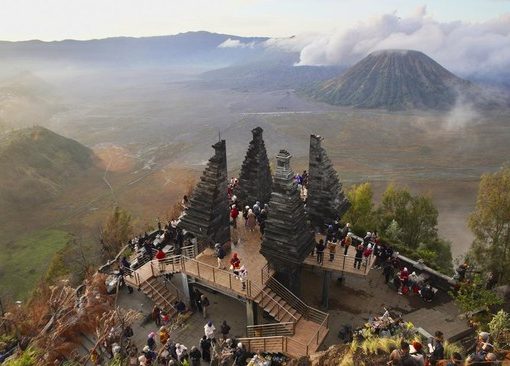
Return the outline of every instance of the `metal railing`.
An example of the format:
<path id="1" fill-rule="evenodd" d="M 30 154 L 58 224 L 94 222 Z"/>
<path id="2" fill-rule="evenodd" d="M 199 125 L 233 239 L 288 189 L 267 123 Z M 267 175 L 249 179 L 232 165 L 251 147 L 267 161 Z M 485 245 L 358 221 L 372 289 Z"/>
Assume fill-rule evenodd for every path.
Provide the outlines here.
<path id="1" fill-rule="evenodd" d="M 263 350 L 267 352 L 278 352 L 287 353 L 287 342 L 291 339 L 285 336 L 272 336 L 268 337 L 247 337 L 238 339 L 246 348 L 250 352 L 258 352 L 259 350 Z"/>
<path id="2" fill-rule="evenodd" d="M 283 323 L 275 323 L 259 325 L 255 325 L 247 326 L 247 337 L 257 337 L 280 336 L 290 336 L 294 335 L 294 330 L 295 322 L 285 322 Z"/>
<path id="3" fill-rule="evenodd" d="M 145 281 L 143 285 L 149 287 L 151 291 L 157 295 L 166 305 L 176 311 L 177 311 L 173 305 L 167 300 L 165 296 L 158 291 L 150 282 L 151 281 Z"/>
<path id="4" fill-rule="evenodd" d="M 286 315 L 288 315 L 293 324 L 298 321 L 297 317 L 290 312 L 280 303 L 270 295 L 264 289 L 260 288 L 251 281 L 249 281 L 248 286 L 248 296 L 253 300 L 257 302 L 262 307 L 267 308 L 270 303 L 274 306 L 270 309 L 274 309 L 275 305 L 277 309 L 274 316 L 277 320 L 281 320 Z M 269 302 L 264 306 L 261 305 L 269 298 Z"/>

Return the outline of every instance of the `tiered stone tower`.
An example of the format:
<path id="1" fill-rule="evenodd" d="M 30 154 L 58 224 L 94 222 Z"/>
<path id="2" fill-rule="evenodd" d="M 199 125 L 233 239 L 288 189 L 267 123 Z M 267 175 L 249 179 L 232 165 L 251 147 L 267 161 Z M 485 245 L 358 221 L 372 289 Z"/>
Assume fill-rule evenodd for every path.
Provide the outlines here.
<path id="1" fill-rule="evenodd" d="M 226 147 L 225 140 L 221 140 L 212 146 L 216 153 L 210 158 L 206 168 L 201 177 L 191 196 L 189 206 L 179 224 L 181 228 L 191 233 L 196 237 L 198 241 L 210 245 L 217 243 L 223 244 L 230 240 L 229 205 L 227 193 L 227 168 Z"/>
<path id="2" fill-rule="evenodd" d="M 271 196 L 272 184 L 272 180 L 270 168 L 264 141 L 262 136 L 263 132 L 262 128 L 258 127 L 252 130 L 253 138 L 249 145 L 241 170 L 239 178 L 239 187 L 235 192 L 239 201 L 243 207 L 246 205 L 252 207 L 255 202 L 259 201 L 263 204 L 269 202 Z"/>
<path id="3" fill-rule="evenodd" d="M 304 206 L 294 179 L 294 173 L 290 167 L 290 160 L 291 156 L 286 150 L 280 150 L 276 157 L 277 163 L 273 184 L 273 190 L 269 204 L 270 208 L 260 252 L 275 270 L 277 279 L 297 295 L 300 293 L 300 280 L 301 264 L 315 245 L 314 237 L 306 221 Z"/>
<path id="4" fill-rule="evenodd" d="M 310 135 L 308 195 L 307 200 L 308 217 L 313 227 L 317 228 L 321 231 L 325 229 L 325 225 L 331 224 L 336 220 L 340 219 L 350 206 L 350 202 L 346 198 L 342 190 L 342 185 L 339 180 L 338 175 L 324 149 L 321 145 L 322 137 L 317 135 Z"/>

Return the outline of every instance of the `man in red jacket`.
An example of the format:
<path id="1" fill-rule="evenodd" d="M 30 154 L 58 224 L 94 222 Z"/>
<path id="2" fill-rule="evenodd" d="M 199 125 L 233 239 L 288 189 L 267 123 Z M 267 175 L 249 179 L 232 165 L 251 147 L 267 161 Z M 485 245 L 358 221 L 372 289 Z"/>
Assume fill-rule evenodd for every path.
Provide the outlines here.
<path id="1" fill-rule="evenodd" d="M 237 228 L 237 218 L 239 214 L 239 212 L 235 204 L 233 204 L 230 212 L 230 216 L 232 220 L 233 224 L 233 228 Z"/>

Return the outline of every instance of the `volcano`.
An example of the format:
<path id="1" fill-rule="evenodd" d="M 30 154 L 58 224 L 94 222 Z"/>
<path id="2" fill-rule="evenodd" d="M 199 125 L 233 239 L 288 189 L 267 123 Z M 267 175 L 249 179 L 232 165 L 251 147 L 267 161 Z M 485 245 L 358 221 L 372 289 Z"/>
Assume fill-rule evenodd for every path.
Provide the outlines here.
<path id="1" fill-rule="evenodd" d="M 361 108 L 378 108 L 390 110 L 408 110 L 412 109 L 429 110 L 448 110 L 454 106 L 458 96 L 471 88 L 471 83 L 458 77 L 446 69 L 422 52 L 411 50 L 383 50 L 372 53 L 348 69 L 345 73 L 338 77 L 318 83 L 308 90 L 308 94 L 315 99 L 334 105 L 351 106 Z"/>

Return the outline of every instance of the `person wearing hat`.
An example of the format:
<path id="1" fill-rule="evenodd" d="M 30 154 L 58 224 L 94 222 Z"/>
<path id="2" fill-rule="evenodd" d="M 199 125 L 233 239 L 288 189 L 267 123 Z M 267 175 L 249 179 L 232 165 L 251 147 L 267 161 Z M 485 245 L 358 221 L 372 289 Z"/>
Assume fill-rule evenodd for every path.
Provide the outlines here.
<path id="1" fill-rule="evenodd" d="M 159 333 L 160 341 L 161 344 L 164 345 L 166 344 L 170 337 L 170 335 L 167 329 L 163 326 L 160 329 Z"/>
<path id="2" fill-rule="evenodd" d="M 417 341 L 413 341 L 411 346 L 410 347 L 410 354 L 411 356 L 415 361 L 416 366 L 424 366 L 425 364 L 425 355 L 422 348 L 423 348 L 421 343 Z"/>
<path id="3" fill-rule="evenodd" d="M 156 347 L 155 333 L 153 332 L 152 332 L 148 334 L 147 342 L 147 346 L 151 349 L 149 350 L 154 350 Z"/>
<path id="4" fill-rule="evenodd" d="M 233 204 L 230 211 L 230 216 L 232 221 L 232 225 L 234 229 L 237 228 L 237 218 L 239 214 L 239 210 L 238 210 L 236 205 L 234 204 Z"/>
<path id="5" fill-rule="evenodd" d="M 211 320 L 204 326 L 204 333 L 207 338 L 212 340 L 213 339 L 215 338 L 215 334 L 214 334 L 216 329 Z"/>
<path id="6" fill-rule="evenodd" d="M 244 265 L 242 266 L 241 267 L 239 273 L 239 277 L 242 285 L 242 289 L 243 291 L 246 290 L 246 284 L 248 276 L 248 273 Z"/>

